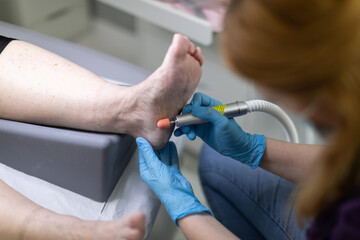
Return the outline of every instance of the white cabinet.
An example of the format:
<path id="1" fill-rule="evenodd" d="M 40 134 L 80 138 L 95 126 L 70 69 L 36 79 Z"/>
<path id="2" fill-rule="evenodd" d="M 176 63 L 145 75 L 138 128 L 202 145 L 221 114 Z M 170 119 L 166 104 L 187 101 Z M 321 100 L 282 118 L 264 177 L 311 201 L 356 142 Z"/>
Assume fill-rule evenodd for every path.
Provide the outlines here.
<path id="1" fill-rule="evenodd" d="M 213 35 L 211 23 L 203 19 L 196 17 L 155 0 L 96 0 L 98 1 L 131 14 L 141 19 L 170 31 L 181 33 L 198 42 L 204 45 L 210 45 L 213 40 Z"/>
<path id="2" fill-rule="evenodd" d="M 69 38 L 81 31 L 83 31 L 87 28 L 89 17 L 88 4 L 88 0 L 0 0 L 0 20 L 3 21 L 15 24 L 40 32 L 61 38 Z"/>

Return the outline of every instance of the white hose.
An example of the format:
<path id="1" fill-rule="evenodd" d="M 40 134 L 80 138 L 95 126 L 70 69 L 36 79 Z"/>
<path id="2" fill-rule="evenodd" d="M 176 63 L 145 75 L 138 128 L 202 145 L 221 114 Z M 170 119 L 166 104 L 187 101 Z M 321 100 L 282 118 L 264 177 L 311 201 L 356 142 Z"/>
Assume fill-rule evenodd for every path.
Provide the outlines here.
<path id="1" fill-rule="evenodd" d="M 295 126 L 293 122 L 287 114 L 278 106 L 270 102 L 269 102 L 262 100 L 248 100 L 250 101 L 245 101 L 245 105 L 246 104 L 248 109 L 248 113 L 255 112 L 264 112 L 269 114 L 278 119 L 282 126 L 284 130 L 286 137 L 287 141 L 297 143 L 299 143 L 299 139 L 297 131 Z"/>

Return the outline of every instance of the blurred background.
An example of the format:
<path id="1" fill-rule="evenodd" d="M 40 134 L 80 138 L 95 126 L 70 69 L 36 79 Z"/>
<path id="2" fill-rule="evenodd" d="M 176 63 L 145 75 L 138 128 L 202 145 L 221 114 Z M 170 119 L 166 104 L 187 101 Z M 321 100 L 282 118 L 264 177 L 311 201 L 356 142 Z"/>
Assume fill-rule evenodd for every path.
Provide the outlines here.
<path id="1" fill-rule="evenodd" d="M 178 32 L 188 36 L 196 45 L 202 48 L 205 59 L 202 78 L 197 90 L 213 97 L 224 103 L 261 98 L 252 85 L 243 78 L 235 75 L 224 66 L 219 49 L 222 21 L 228 1 L 202 0 L 159 1 L 153 0 L 0 0 L 0 21 L 12 23 L 37 32 L 52 36 L 97 50 L 124 60 L 152 72 L 160 65 L 171 41 L 173 34 Z M 183 149 L 180 154 L 181 168 L 184 175 L 191 183 L 197 196 L 202 203 L 207 204 L 201 189 L 197 171 L 198 156 L 203 142 L 198 139 L 193 142 L 184 139 Z M 236 119 L 247 132 L 264 134 L 267 136 L 283 140 L 285 136 L 279 123 L 270 116 L 260 113 L 250 115 Z M 162 206 L 157 218 L 149 239 L 185 239 L 183 235 L 175 226 Z M 298 117 L 291 115 L 297 126 L 302 143 L 318 143 L 322 140 L 308 123 Z"/>

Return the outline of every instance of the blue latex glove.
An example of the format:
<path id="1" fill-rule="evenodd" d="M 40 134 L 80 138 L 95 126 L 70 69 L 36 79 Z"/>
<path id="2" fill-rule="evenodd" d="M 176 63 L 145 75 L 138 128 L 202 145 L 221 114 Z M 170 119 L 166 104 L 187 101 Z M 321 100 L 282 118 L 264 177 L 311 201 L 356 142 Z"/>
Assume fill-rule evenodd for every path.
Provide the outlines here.
<path id="1" fill-rule="evenodd" d="M 179 136 L 186 134 L 190 140 L 194 140 L 198 136 L 211 147 L 223 155 L 228 156 L 245 164 L 253 168 L 259 167 L 264 152 L 266 141 L 266 136 L 254 134 L 254 135 L 244 132 L 234 119 L 229 119 L 211 107 L 221 105 L 222 103 L 202 93 L 195 93 L 191 102 L 191 103 L 184 108 L 183 113 L 184 114 L 192 112 L 194 116 L 210 121 L 204 124 L 184 126 L 176 130 L 174 134 L 175 136 Z"/>
<path id="2" fill-rule="evenodd" d="M 139 148 L 139 165 L 141 178 L 153 191 L 164 205 L 173 221 L 174 221 L 177 226 L 177 220 L 190 214 L 205 212 L 211 214 L 209 210 L 201 204 L 194 194 L 191 185 L 181 173 L 179 169 L 179 163 L 176 146 L 173 142 L 169 142 L 163 149 L 155 153 L 151 145 L 143 138 L 137 138 L 136 141 Z"/>

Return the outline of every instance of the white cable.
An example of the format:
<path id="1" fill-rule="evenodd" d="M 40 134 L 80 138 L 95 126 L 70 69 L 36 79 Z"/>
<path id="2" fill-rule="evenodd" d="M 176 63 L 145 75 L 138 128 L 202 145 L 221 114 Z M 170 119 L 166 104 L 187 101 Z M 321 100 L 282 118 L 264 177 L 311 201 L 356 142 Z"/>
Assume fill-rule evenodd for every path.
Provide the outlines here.
<path id="1" fill-rule="evenodd" d="M 287 141 L 297 143 L 299 143 L 299 139 L 297 131 L 295 126 L 293 122 L 287 114 L 278 106 L 270 102 L 262 100 L 248 100 L 250 101 L 245 101 L 246 106 L 247 104 L 248 109 L 248 113 L 255 112 L 264 112 L 269 114 L 278 119 L 282 126 L 284 130 L 286 137 Z"/>

